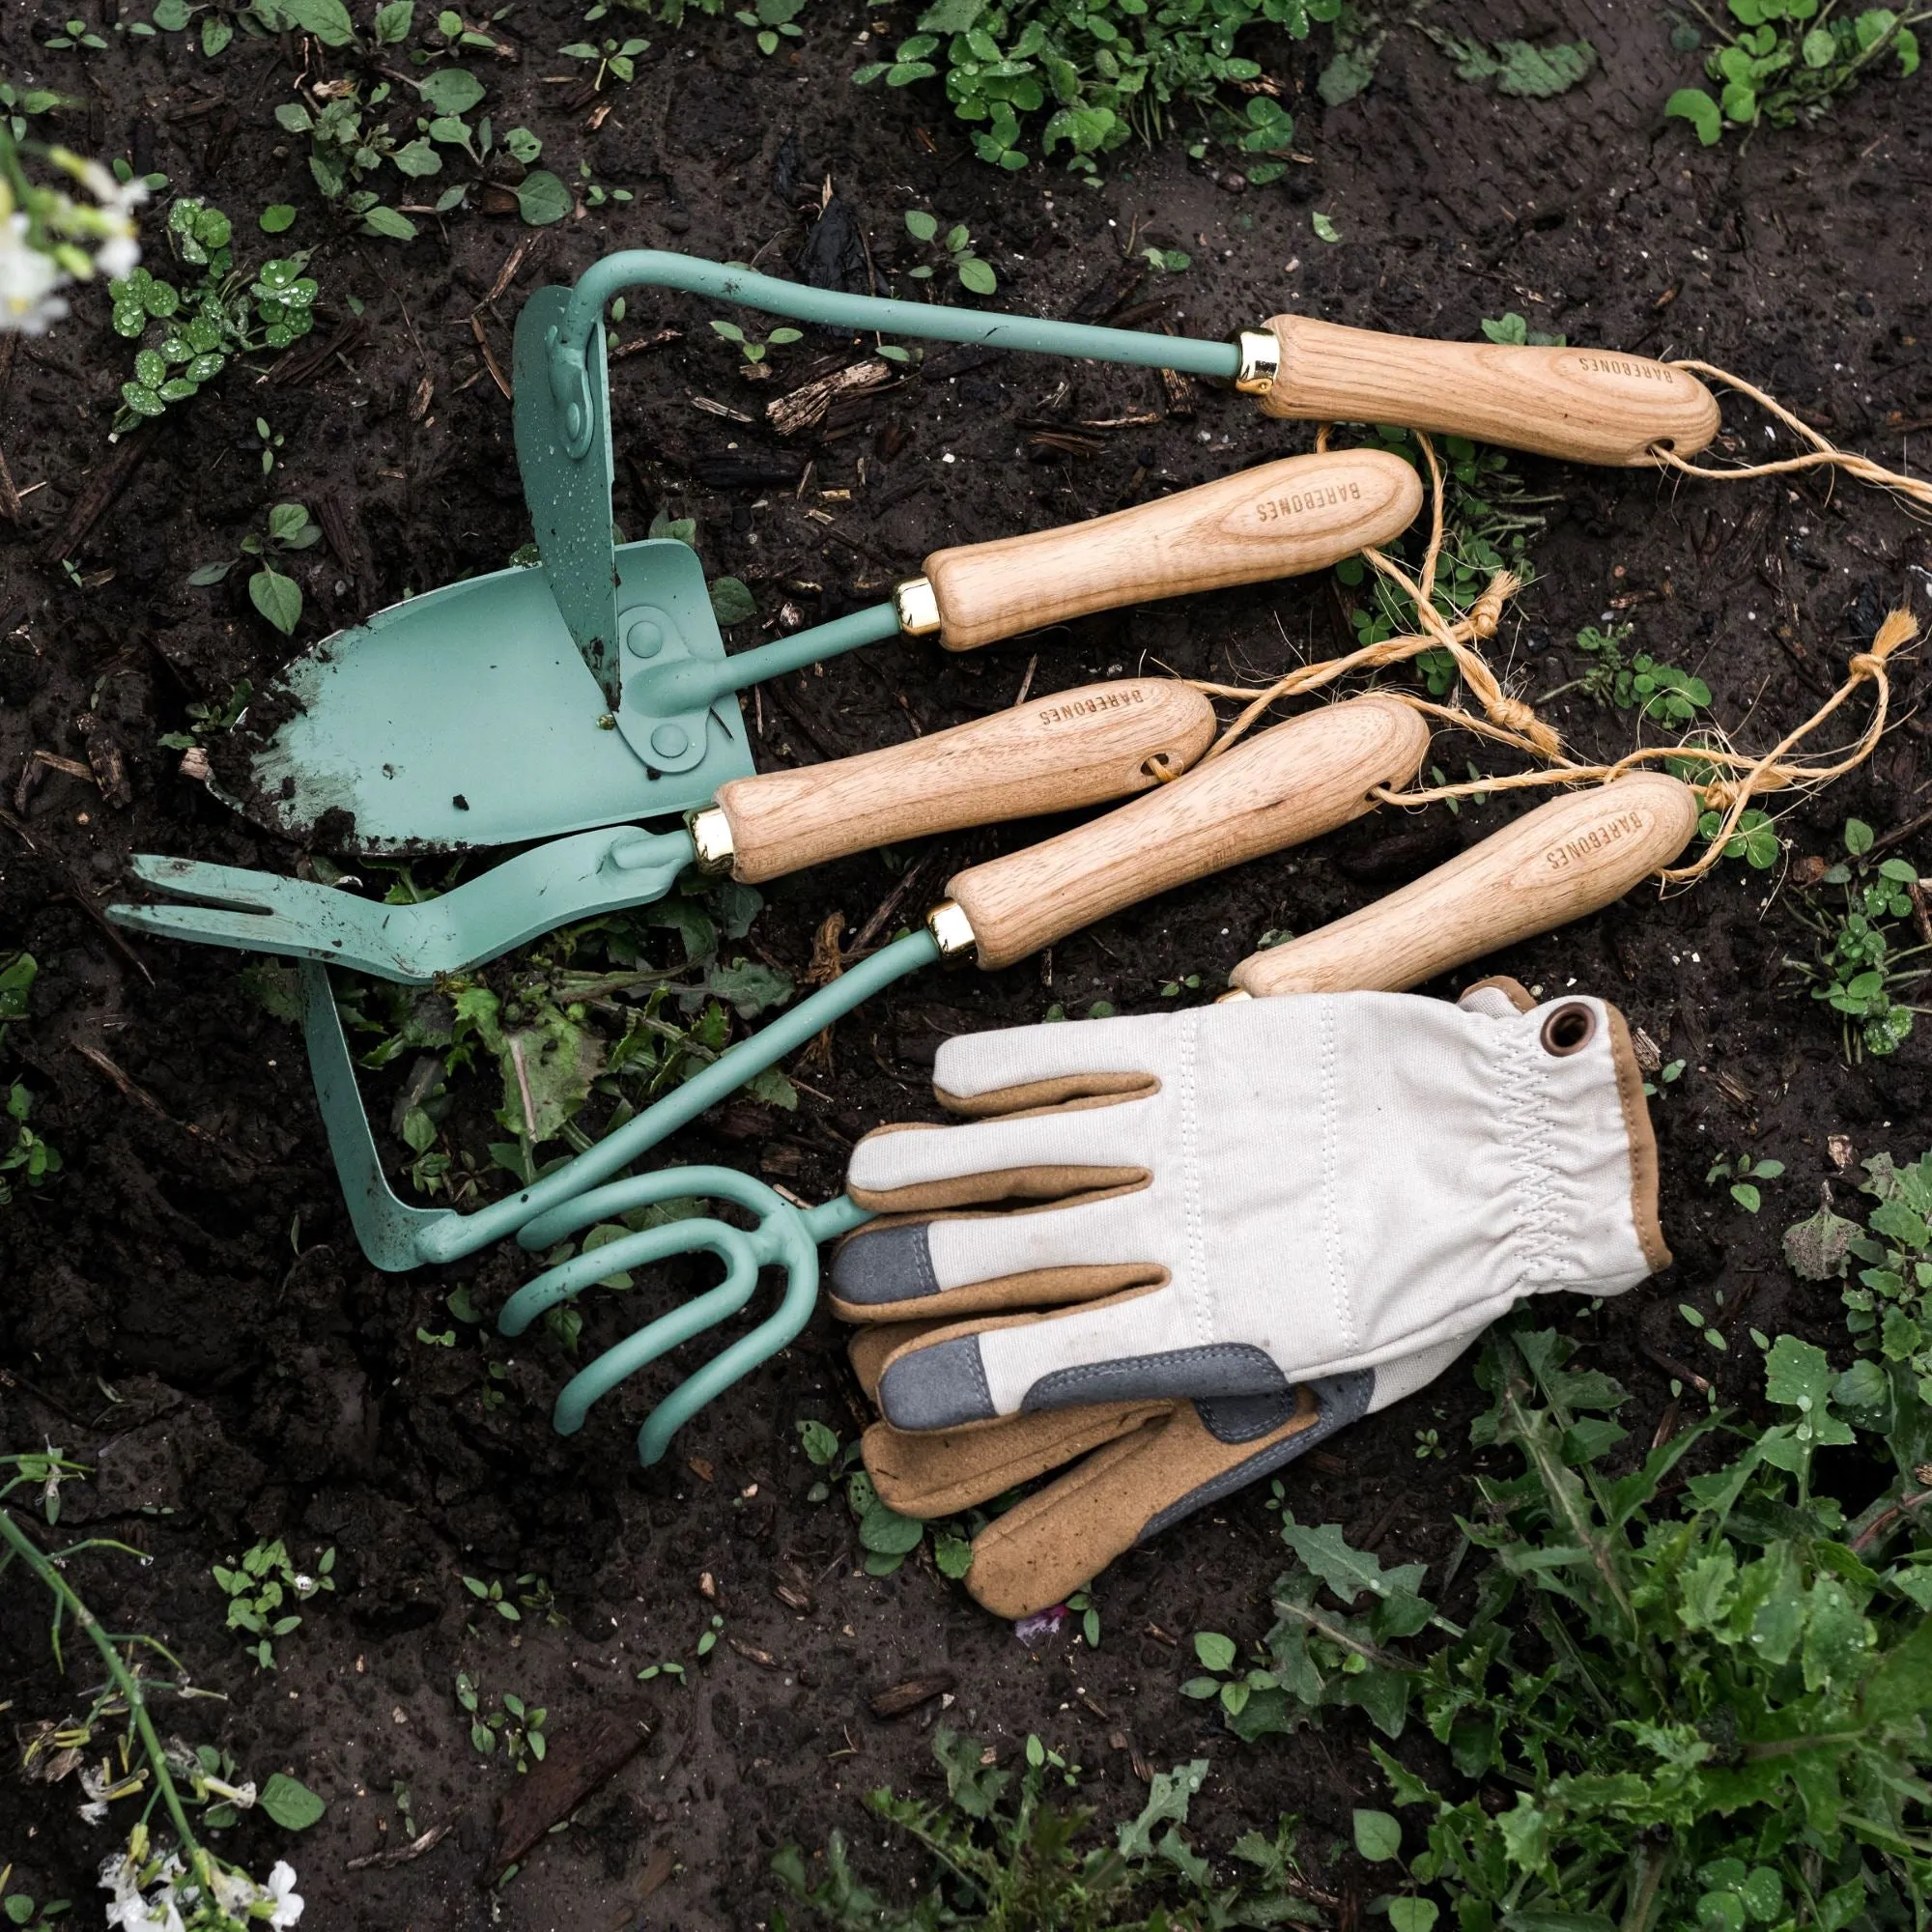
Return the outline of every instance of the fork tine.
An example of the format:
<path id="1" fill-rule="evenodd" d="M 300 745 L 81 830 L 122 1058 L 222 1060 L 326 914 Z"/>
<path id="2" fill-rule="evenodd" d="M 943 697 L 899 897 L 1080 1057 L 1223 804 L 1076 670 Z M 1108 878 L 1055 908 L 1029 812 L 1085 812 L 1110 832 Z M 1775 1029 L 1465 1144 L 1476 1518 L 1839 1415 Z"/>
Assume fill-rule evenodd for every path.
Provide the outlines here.
<path id="1" fill-rule="evenodd" d="M 229 907 L 239 911 L 269 911 L 274 902 L 276 886 L 297 884 L 252 870 L 153 854 L 135 854 L 128 863 L 132 877 L 152 890 L 178 897 L 198 899 L 212 905 Z"/>
<path id="2" fill-rule="evenodd" d="M 270 910 L 252 911 L 198 905 L 114 905 L 106 911 L 115 923 L 176 940 L 290 955 L 355 966 L 367 956 L 347 938 Z"/>

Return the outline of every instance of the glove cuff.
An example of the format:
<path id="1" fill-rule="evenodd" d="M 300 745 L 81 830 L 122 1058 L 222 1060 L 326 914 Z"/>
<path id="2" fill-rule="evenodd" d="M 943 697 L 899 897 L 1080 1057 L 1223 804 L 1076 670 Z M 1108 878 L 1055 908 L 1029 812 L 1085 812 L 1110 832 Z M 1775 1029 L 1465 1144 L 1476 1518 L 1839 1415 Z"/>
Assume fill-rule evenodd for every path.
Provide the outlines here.
<path id="1" fill-rule="evenodd" d="M 1617 1007 L 1605 1002 L 1616 1077 L 1618 1097 L 1626 1124 L 1630 1151 L 1632 1218 L 1639 1244 L 1653 1274 L 1670 1266 L 1673 1260 L 1659 1221 L 1659 1157 L 1644 1090 L 1645 1080 L 1626 1020 Z"/>

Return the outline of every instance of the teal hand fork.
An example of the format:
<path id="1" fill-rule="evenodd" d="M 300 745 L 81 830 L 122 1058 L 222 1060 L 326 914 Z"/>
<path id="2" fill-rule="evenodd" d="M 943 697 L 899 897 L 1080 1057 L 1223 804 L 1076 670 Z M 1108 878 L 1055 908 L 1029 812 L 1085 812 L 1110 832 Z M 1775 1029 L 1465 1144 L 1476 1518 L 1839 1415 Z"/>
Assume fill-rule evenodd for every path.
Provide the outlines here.
<path id="1" fill-rule="evenodd" d="M 612 1214 L 706 1191 L 760 1217 L 753 1244 L 725 1223 L 685 1221 L 625 1236 L 528 1285 L 503 1313 L 504 1332 L 517 1333 L 543 1310 L 595 1278 L 688 1249 L 707 1248 L 726 1263 L 722 1286 L 631 1338 L 616 1362 L 587 1372 L 563 1414 L 581 1418 L 599 1392 L 745 1304 L 761 1264 L 782 1265 L 788 1282 L 779 1312 L 671 1397 L 663 1423 L 641 1450 L 656 1454 L 685 1416 L 797 1334 L 816 1297 L 816 1243 L 859 1223 L 838 1204 L 804 1213 L 743 1175 L 719 1182 L 713 1170 L 666 1169 L 603 1186 L 656 1145 L 880 990 L 922 966 L 946 959 L 998 969 L 1150 895 L 1324 833 L 1371 809 L 1373 789 L 1410 778 L 1427 751 L 1428 730 L 1411 707 L 1374 695 L 1318 710 L 1270 728 L 1156 791 L 1050 840 L 956 874 L 922 930 L 892 942 L 536 1184 L 476 1212 L 411 1208 L 396 1198 L 384 1175 L 325 968 L 302 966 L 306 1035 L 319 1101 L 357 1236 L 372 1263 L 390 1270 L 458 1259 L 509 1233 L 532 1249 Z"/>
<path id="2" fill-rule="evenodd" d="M 687 866 L 753 885 L 833 859 L 942 832 L 1112 801 L 1179 775 L 1205 752 L 1215 730 L 1212 708 L 1199 692 L 1174 679 L 1143 678 L 1077 688 L 857 757 L 731 780 L 685 830 L 653 833 L 627 826 L 581 833 L 542 844 L 427 902 L 392 906 L 312 883 L 192 861 L 141 855 L 131 865 L 139 882 L 189 903 L 108 907 L 116 923 L 165 937 L 280 953 L 336 964 L 405 983 L 422 983 L 479 965 L 559 924 L 648 902 L 668 892 Z"/>

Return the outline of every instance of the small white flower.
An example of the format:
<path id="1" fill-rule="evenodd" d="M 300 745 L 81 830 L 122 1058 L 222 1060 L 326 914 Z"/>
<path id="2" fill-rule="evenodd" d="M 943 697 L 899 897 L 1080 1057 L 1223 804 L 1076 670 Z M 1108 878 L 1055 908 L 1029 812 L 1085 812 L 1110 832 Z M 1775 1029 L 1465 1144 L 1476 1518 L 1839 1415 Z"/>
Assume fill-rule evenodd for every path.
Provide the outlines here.
<path id="1" fill-rule="evenodd" d="M 68 314 L 68 304 L 54 293 L 70 279 L 57 264 L 27 242 L 28 222 L 26 214 L 15 212 L 0 227 L 0 331 L 10 330 L 38 335 Z"/>
<path id="2" fill-rule="evenodd" d="M 292 1866 L 285 1861 L 278 1861 L 270 1873 L 268 1883 L 269 1893 L 276 1903 L 268 1923 L 278 1932 L 295 1925 L 300 1918 L 304 1907 L 304 1899 L 294 1890 L 297 1876 Z"/>
<path id="3" fill-rule="evenodd" d="M 129 275 L 141 260 L 139 244 L 130 229 L 128 233 L 112 236 L 101 244 L 96 255 L 96 267 L 110 280 L 122 280 Z"/>
<path id="4" fill-rule="evenodd" d="M 224 1867 L 217 1863 L 212 1865 L 211 1886 L 216 1905 L 231 1918 L 245 1918 L 251 1906 L 270 1895 L 243 1871 Z"/>

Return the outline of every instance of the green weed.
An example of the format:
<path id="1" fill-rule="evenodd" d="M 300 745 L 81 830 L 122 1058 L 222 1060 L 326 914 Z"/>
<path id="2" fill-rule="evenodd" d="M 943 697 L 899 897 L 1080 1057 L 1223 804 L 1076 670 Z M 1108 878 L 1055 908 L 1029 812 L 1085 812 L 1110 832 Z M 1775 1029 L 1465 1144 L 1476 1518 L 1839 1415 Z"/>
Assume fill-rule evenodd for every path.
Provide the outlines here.
<path id="1" fill-rule="evenodd" d="M 455 1700 L 469 1721 L 469 1737 L 475 1750 L 484 1755 L 494 1755 L 499 1747 L 518 1774 L 526 1774 L 532 1762 L 543 1761 L 547 1747 L 543 1727 L 547 1718 L 546 1708 L 528 1706 L 515 1693 L 504 1692 L 496 1711 L 486 1711 L 476 1681 L 466 1671 L 457 1671 Z"/>
<path id="2" fill-rule="evenodd" d="M 1895 12 L 1885 7 L 1839 14 L 1832 0 L 1728 0 L 1727 17 L 1716 16 L 1695 0 L 1690 6 L 1719 44 L 1706 56 L 1705 71 L 1713 88 L 1689 87 L 1676 90 L 1665 102 L 1665 116 L 1689 120 L 1705 147 L 1719 143 L 1725 128 L 1791 127 L 1817 122 L 1887 58 L 1894 58 L 1901 76 L 1916 72 L 1921 55 L 1914 29 L 1932 19 L 1932 10 Z M 1671 38 L 1681 53 L 1699 49 L 1703 38 L 1692 23 L 1680 19 Z"/>
<path id="3" fill-rule="evenodd" d="M 333 1591 L 334 1548 L 320 1552 L 313 1575 L 298 1569 L 282 1539 L 256 1543 L 238 1562 L 214 1566 L 211 1574 L 228 1599 L 226 1626 L 255 1639 L 243 1647 L 261 1669 L 274 1669 L 273 1641 L 298 1630 L 303 1620 L 300 1614 L 285 1608 L 285 1605 L 305 1603 L 317 1594 Z"/>
<path id="4" fill-rule="evenodd" d="M 239 547 L 243 555 L 263 559 L 247 582 L 250 600 L 257 612 L 285 636 L 293 635 L 303 610 L 302 592 L 294 578 L 274 567 L 274 558 L 314 548 L 324 534 L 301 502 L 275 503 L 267 513 L 262 529 L 245 534 Z M 231 727 L 251 696 L 250 687 L 243 683 L 218 712 L 207 706 L 189 706 L 190 715 L 199 717 L 193 734 L 204 735 Z M 237 559 L 224 559 L 199 565 L 188 575 L 188 584 L 203 588 L 223 582 Z M 193 739 L 172 733 L 159 742 L 185 750 Z M 269 424 L 258 418 L 256 429 L 268 448 Z"/>
<path id="5" fill-rule="evenodd" d="M 809 1492 L 808 1502 L 822 1502 L 840 1488 L 856 1523 L 867 1574 L 878 1577 L 894 1575 L 931 1533 L 933 1562 L 942 1575 L 954 1579 L 964 1577 L 972 1563 L 970 1535 L 988 1519 L 976 1511 L 965 1533 L 951 1520 L 929 1522 L 898 1514 L 882 1501 L 860 1461 L 860 1442 L 843 1443 L 830 1426 L 814 1420 L 801 1420 L 797 1425 L 804 1454 L 820 1475 Z"/>
<path id="6" fill-rule="evenodd" d="M 965 224 L 955 224 L 945 233 L 938 255 L 939 266 L 950 268 L 968 292 L 988 297 L 998 289 L 995 270 L 974 251 L 971 235 Z M 926 211 L 909 210 L 904 214 L 905 231 L 916 243 L 933 244 L 940 235 L 939 219 Z M 921 263 L 906 271 L 913 280 L 930 280 L 936 272 L 932 263 Z"/>
<path id="7" fill-rule="evenodd" d="M 0 1208 L 12 1204 L 15 1186 L 38 1188 L 62 1172 L 63 1162 L 60 1153 L 28 1124 L 36 1097 L 23 1082 L 14 1081 L 7 1088 L 4 1114 L 5 1124 L 0 1124 Z"/>
<path id="8" fill-rule="evenodd" d="M 737 347 L 748 376 L 764 377 L 770 373 L 765 364 L 769 350 L 774 347 L 784 347 L 803 338 L 803 330 L 788 327 L 776 327 L 762 340 L 751 335 L 737 324 L 723 320 L 713 320 L 709 327 L 720 336 Z"/>
<path id="9" fill-rule="evenodd" d="M 1818 1213 L 1785 1231 L 1782 1252 L 1793 1270 L 1807 1281 L 1844 1280 L 1854 1262 L 1861 1263 L 1856 1284 L 1843 1289 L 1846 1323 L 1862 1354 L 1846 1378 L 1862 1409 L 1878 1412 L 1894 1400 L 1893 1383 L 1906 1377 L 1916 1403 L 1932 1412 L 1932 1152 L 1902 1168 L 1884 1152 L 1867 1160 L 1860 1189 L 1874 1202 L 1865 1228 L 1834 1211 L 1827 1185 Z"/>
<path id="10" fill-rule="evenodd" d="M 1536 579 L 1528 545 L 1547 524 L 1539 505 L 1553 499 L 1528 496 L 1507 454 L 1451 436 L 1435 442 L 1443 474 L 1444 534 L 1434 602 L 1454 616 L 1472 607 L 1497 572 L 1508 568 L 1525 584 Z M 1335 578 L 1347 590 L 1366 593 L 1351 603 L 1350 617 L 1358 644 L 1371 644 L 1418 629 L 1413 599 L 1387 579 L 1372 572 L 1358 556 L 1336 565 Z M 1458 675 L 1452 655 L 1438 647 L 1420 653 L 1414 662 L 1432 696 L 1442 696 L 1452 690 Z M 1401 456 L 1427 475 L 1427 465 L 1411 433 L 1397 427 L 1376 426 L 1371 445 Z M 1409 557 L 1416 539 L 1406 538 L 1384 547 L 1398 558 Z"/>
<path id="11" fill-rule="evenodd" d="M 628 84 L 635 78 L 635 58 L 648 49 L 650 43 L 642 38 L 631 37 L 621 41 L 611 38 L 597 42 L 573 43 L 558 49 L 565 56 L 595 67 L 592 78 L 593 92 L 601 92 L 608 77 Z"/>
<path id="12" fill-rule="evenodd" d="M 307 251 L 264 262 L 252 275 L 234 267 L 232 223 L 221 211 L 194 198 L 177 199 L 169 211 L 167 236 L 176 260 L 198 276 L 178 286 L 141 267 L 108 286 L 115 332 L 137 344 L 133 380 L 122 384 L 122 404 L 112 425 L 117 435 L 196 394 L 237 355 L 282 350 L 311 331 L 319 283 L 306 273 Z"/>
<path id="13" fill-rule="evenodd" d="M 338 1003 L 352 1031 L 374 1038 L 359 1054 L 362 1065 L 376 1070 L 402 1063 L 409 1070 L 391 1115 L 393 1129 L 413 1157 L 409 1177 L 417 1190 L 460 1205 L 475 1199 L 493 1169 L 526 1186 L 554 1164 L 592 1144 L 577 1118 L 595 1102 L 607 1132 L 716 1059 L 729 1043 L 733 1014 L 748 1022 L 789 1000 L 793 987 L 785 974 L 724 947 L 744 937 L 763 901 L 750 887 L 690 878 L 657 903 L 558 929 L 526 951 L 426 989 L 347 979 Z M 458 1099 L 480 1085 L 503 1137 L 477 1151 L 453 1134 Z M 796 1106 L 796 1094 L 781 1072 L 772 1068 L 747 1087 L 751 1096 L 784 1109 Z M 397 867 L 385 900 L 408 904 L 436 896 L 408 867 Z M 683 1203 L 638 1210 L 641 1228 L 695 1211 Z M 559 1338 L 573 1342 L 582 1316 L 568 1304 L 556 1311 Z M 586 1250 L 627 1231 L 613 1226 L 585 1234 Z"/>
<path id="14" fill-rule="evenodd" d="M 1582 82 L 1597 67 L 1597 51 L 1587 40 L 1540 46 L 1521 39 L 1486 42 L 1425 26 L 1424 31 L 1455 64 L 1456 77 L 1470 83 L 1494 82 L 1495 93 L 1510 99 L 1547 99 L 1558 96 Z"/>
<path id="15" fill-rule="evenodd" d="M 1820 874 L 1819 884 L 1841 887 L 1844 895 L 1843 910 L 1826 911 L 1807 893 L 1797 917 L 1818 936 L 1810 961 L 1787 956 L 1784 963 L 1810 986 L 1811 997 L 1839 1013 L 1845 1056 L 1856 1063 L 1866 1053 L 1881 1057 L 1896 1051 L 1912 1032 L 1915 1014 L 1927 1009 L 1911 1005 L 1904 995 L 1921 985 L 1932 967 L 1904 968 L 1904 963 L 1932 950 L 1932 946 L 1895 947 L 1897 923 L 1915 915 L 1916 869 L 1904 859 L 1869 860 L 1874 834 L 1864 822 L 1851 818 L 1842 833 L 1847 858 L 1830 866 Z"/>
<path id="16" fill-rule="evenodd" d="M 1638 710 L 1643 716 L 1680 729 L 1690 724 L 1713 699 L 1705 681 L 1642 652 L 1628 658 L 1624 652 L 1635 629 L 1630 623 L 1610 623 L 1608 628 L 1586 625 L 1577 634 L 1576 646 L 1592 661 L 1581 675 L 1545 695 L 1542 703 L 1577 690 L 1598 704 L 1621 710 Z"/>
<path id="17" fill-rule="evenodd" d="M 1481 1475 L 1452 1577 L 1472 1550 L 1485 1552 L 1465 1625 L 1450 1622 L 1422 1592 L 1425 1570 L 1350 1548 L 1339 1526 L 1304 1527 L 1283 1509 L 1283 1536 L 1299 1561 L 1276 1585 L 1278 1621 L 1259 1647 L 1232 1730 L 1250 1741 L 1292 1730 L 1331 1707 L 1357 1707 L 1392 1741 L 1419 1715 L 1448 1758 L 1447 1789 L 1437 1789 L 1372 1744 L 1398 1805 L 1421 1807 L 1428 1842 L 1406 1865 L 1409 1882 L 1447 1900 L 1461 1932 L 1534 1927 L 1810 1931 L 1924 1923 L 1932 1867 L 1918 1770 L 1932 1747 L 1932 1548 L 1914 1519 L 1932 1447 L 1932 1411 L 1903 1363 L 1834 1372 L 1823 1350 L 1789 1335 L 1764 1342 L 1769 1426 L 1747 1429 L 1716 1412 L 1639 1452 L 1615 1419 L 1626 1394 L 1606 1374 L 1571 1366 L 1572 1345 L 1549 1331 L 1492 1330 L 1477 1372 L 1492 1405 L 1471 1429 L 1477 1450 L 1512 1453 L 1518 1472 Z M 1819 1451 L 1843 1449 L 1884 1470 L 1884 1492 L 1854 1516 L 1820 1480 Z M 1435 1899 L 1415 1894 L 1415 1927 L 1434 1923 Z"/>
<path id="18" fill-rule="evenodd" d="M 1747 1152 L 1734 1157 L 1722 1156 L 1713 1163 L 1706 1177 L 1706 1186 L 1725 1181 L 1732 1201 L 1747 1212 L 1756 1214 L 1763 1205 L 1760 1184 L 1777 1179 L 1785 1174 L 1784 1163 L 1774 1158 L 1758 1158 Z"/>
<path id="19" fill-rule="evenodd" d="M 860 67 L 854 83 L 902 87 L 941 75 L 955 116 L 969 124 L 979 157 L 1009 171 L 1029 165 L 1025 142 L 1036 141 L 1043 157 L 1064 150 L 1067 167 L 1092 176 L 1101 156 L 1136 138 L 1151 145 L 1165 137 L 1182 115 L 1191 124 L 1189 152 L 1197 157 L 1219 146 L 1243 156 L 1249 181 L 1259 185 L 1281 177 L 1293 134 L 1293 119 L 1273 97 L 1259 63 L 1234 50 L 1243 30 L 1266 23 L 1297 40 L 1307 40 L 1315 23 L 1337 19 L 1344 0 L 1142 0 L 1116 8 L 1090 7 L 1085 0 L 936 0 L 919 15 L 915 32 L 898 43 L 891 59 Z M 1237 110 L 1228 97 L 1235 90 L 1246 94 Z"/>
<path id="20" fill-rule="evenodd" d="M 1153 1776 L 1143 1811 L 1088 1850 L 1079 1843 L 1095 1835 L 1091 1808 L 1058 1805 L 1045 1795 L 1050 1779 L 1073 1786 L 1080 1771 L 1035 1735 L 1025 1741 L 1018 1776 L 995 1766 L 993 1752 L 941 1725 L 931 1747 L 948 1785 L 944 1801 L 927 1804 L 882 1789 L 869 1793 L 867 1806 L 925 1849 L 938 1881 L 910 1907 L 888 1901 L 865 1886 L 851 1868 L 842 1834 L 833 1833 L 821 1860 L 787 1844 L 772 1866 L 787 1894 L 808 1909 L 811 1920 L 847 1932 L 945 1932 L 971 1927 L 992 1932 L 1052 1927 L 1054 1932 L 1209 1932 L 1209 1928 L 1324 1923 L 1316 1901 L 1336 1902 L 1302 1879 L 1294 1851 L 1295 1820 L 1281 1819 L 1273 1837 L 1250 1832 L 1232 1848 L 1244 1876 L 1233 1886 L 1215 1886 L 1210 1861 L 1182 1835 L 1191 1803 L 1209 1772 L 1206 1758 Z M 770 1916 L 773 1932 L 792 1932 L 789 1917 L 781 1909 Z"/>

